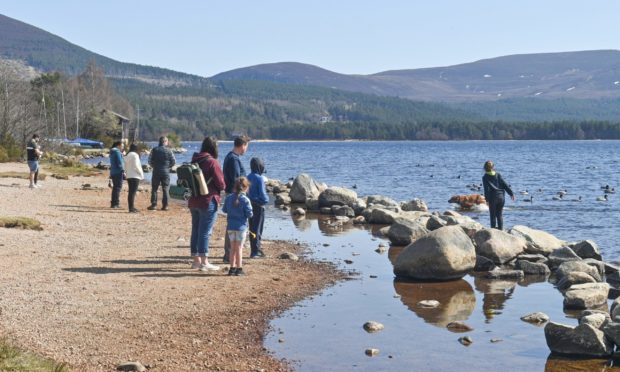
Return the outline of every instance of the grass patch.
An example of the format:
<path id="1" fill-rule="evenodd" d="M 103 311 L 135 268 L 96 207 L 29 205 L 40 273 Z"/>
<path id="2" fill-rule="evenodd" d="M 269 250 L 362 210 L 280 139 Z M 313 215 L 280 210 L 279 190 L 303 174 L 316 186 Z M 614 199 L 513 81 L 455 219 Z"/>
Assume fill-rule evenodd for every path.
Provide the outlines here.
<path id="1" fill-rule="evenodd" d="M 4 340 L 0 339 L 0 371 L 9 371 L 20 372 L 24 371 L 43 372 L 64 372 L 69 371 L 68 367 L 63 363 L 57 363 L 48 359 L 43 358 L 32 353 L 23 351 L 11 346 Z"/>
<path id="2" fill-rule="evenodd" d="M 41 223 L 37 220 L 31 218 L 25 217 L 0 217 L 0 227 L 11 228 L 17 228 L 35 230 L 39 231 L 42 230 Z"/>
<path id="3" fill-rule="evenodd" d="M 0 172 L 0 178 L 13 178 L 24 179 L 28 180 L 29 178 L 29 172 Z M 40 173 L 38 177 L 39 180 L 45 180 L 46 176 L 46 175 Z"/>
<path id="4" fill-rule="evenodd" d="M 94 170 L 90 167 L 86 165 L 79 163 L 75 163 L 66 165 L 49 164 L 43 165 L 43 169 L 47 172 L 52 174 L 52 177 L 59 179 L 66 179 L 70 176 L 79 176 L 88 177 L 97 175 L 101 173 L 100 171 Z"/>

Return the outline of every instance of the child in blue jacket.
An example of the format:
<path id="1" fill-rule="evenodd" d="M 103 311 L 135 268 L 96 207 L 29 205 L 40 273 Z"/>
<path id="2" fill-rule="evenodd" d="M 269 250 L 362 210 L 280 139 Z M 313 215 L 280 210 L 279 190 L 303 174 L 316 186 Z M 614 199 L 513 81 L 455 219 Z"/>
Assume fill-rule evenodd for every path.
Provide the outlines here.
<path id="1" fill-rule="evenodd" d="M 263 160 L 255 157 L 251 159 L 250 163 L 251 173 L 247 176 L 251 185 L 248 194 L 248 196 L 251 202 L 253 211 L 253 216 L 250 221 L 250 239 L 251 251 L 250 258 L 258 258 L 265 257 L 261 247 L 261 242 L 265 217 L 265 205 L 270 201 L 266 191 L 265 178 L 262 174 L 265 173 L 265 166 Z"/>
<path id="2" fill-rule="evenodd" d="M 235 182 L 233 189 L 233 193 L 226 197 L 222 211 L 227 214 L 227 234 L 229 238 L 231 246 L 230 259 L 231 266 L 227 275 L 235 275 L 237 276 L 244 275 L 242 268 L 242 249 L 248 229 L 248 219 L 252 217 L 253 213 L 252 206 L 250 201 L 246 194 L 250 186 L 249 180 L 245 177 L 239 177 Z"/>

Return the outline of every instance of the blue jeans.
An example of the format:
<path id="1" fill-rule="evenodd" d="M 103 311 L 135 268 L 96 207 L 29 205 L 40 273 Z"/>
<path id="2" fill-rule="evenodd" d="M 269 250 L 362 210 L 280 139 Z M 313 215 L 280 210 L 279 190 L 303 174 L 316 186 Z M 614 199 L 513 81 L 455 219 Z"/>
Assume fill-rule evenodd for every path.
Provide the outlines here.
<path id="1" fill-rule="evenodd" d="M 217 218 L 217 212 L 218 206 L 216 200 L 212 199 L 209 205 L 209 208 L 190 208 L 192 220 L 192 228 L 190 245 L 191 249 L 191 256 L 207 256 L 208 252 L 209 239 L 212 231 L 213 226 Z"/>

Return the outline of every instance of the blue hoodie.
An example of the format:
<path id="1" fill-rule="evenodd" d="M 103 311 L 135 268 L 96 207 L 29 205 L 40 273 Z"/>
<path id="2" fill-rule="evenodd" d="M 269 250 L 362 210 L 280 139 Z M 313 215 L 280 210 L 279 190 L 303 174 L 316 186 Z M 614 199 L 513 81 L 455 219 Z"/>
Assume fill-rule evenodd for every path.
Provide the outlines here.
<path id="1" fill-rule="evenodd" d="M 113 147 L 110 151 L 109 157 L 110 161 L 110 176 L 118 176 L 124 172 L 124 161 L 123 156 L 121 152 L 117 147 Z"/>
<path id="2" fill-rule="evenodd" d="M 243 192 L 239 196 L 239 205 L 235 206 L 234 204 L 237 198 L 237 193 L 232 193 L 226 197 L 222 211 L 227 214 L 227 230 L 238 231 L 243 231 L 248 229 L 248 219 L 252 217 L 253 211 L 251 203 L 247 196 Z"/>
<path id="3" fill-rule="evenodd" d="M 247 177 L 250 182 L 250 187 L 248 192 L 248 196 L 252 203 L 262 206 L 267 204 L 269 202 L 269 198 L 266 191 L 265 180 L 262 174 L 265 168 L 262 159 L 258 158 L 252 158 L 250 162 L 251 173 Z"/>

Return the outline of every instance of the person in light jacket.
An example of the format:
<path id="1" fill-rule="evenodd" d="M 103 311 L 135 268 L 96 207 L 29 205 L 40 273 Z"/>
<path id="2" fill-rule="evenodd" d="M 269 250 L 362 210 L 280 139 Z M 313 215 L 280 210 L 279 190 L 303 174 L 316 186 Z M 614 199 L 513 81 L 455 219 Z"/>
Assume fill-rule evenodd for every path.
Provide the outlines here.
<path id="1" fill-rule="evenodd" d="M 125 162 L 128 186 L 129 186 L 128 195 L 128 201 L 129 213 L 137 213 L 140 211 L 135 208 L 135 197 L 139 183 L 144 177 L 142 166 L 138 152 L 138 146 L 135 144 L 131 144 L 129 151 L 125 158 Z"/>

